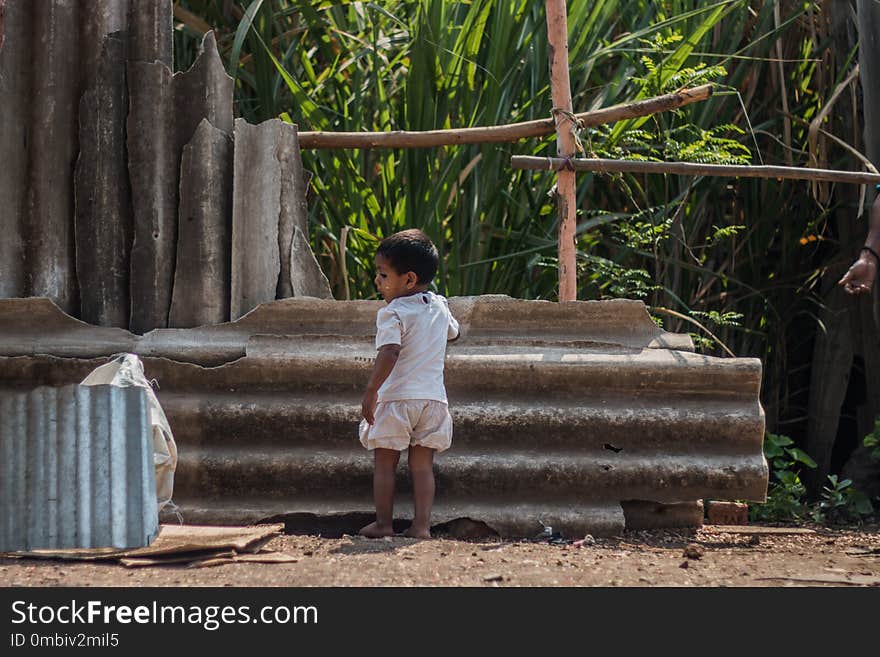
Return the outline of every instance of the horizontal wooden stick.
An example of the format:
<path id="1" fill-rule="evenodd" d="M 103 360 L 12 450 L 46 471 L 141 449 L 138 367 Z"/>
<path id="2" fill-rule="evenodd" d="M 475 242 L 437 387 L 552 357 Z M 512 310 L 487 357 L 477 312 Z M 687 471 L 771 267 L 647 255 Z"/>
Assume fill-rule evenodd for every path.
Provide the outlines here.
<path id="1" fill-rule="evenodd" d="M 553 117 L 534 121 L 495 126 L 424 131 L 356 132 L 298 132 L 299 148 L 417 148 L 480 143 L 512 142 L 527 138 L 543 136 L 555 133 L 556 127 Z M 708 84 L 665 95 L 625 104 L 577 114 L 575 116 L 587 127 L 610 123 L 620 120 L 645 116 L 681 107 L 691 103 L 708 99 L 712 93 L 712 85 Z"/>
<path id="2" fill-rule="evenodd" d="M 636 160 L 621 160 L 590 158 L 573 158 L 568 160 L 561 158 L 526 156 L 512 156 L 510 165 L 516 169 L 547 170 L 556 171 L 571 167 L 574 171 L 617 172 L 664 174 L 672 174 L 696 176 L 778 178 L 862 184 L 873 184 L 880 183 L 880 174 L 863 172 L 781 166 L 751 165 L 726 165 L 680 162 L 659 162 Z"/>

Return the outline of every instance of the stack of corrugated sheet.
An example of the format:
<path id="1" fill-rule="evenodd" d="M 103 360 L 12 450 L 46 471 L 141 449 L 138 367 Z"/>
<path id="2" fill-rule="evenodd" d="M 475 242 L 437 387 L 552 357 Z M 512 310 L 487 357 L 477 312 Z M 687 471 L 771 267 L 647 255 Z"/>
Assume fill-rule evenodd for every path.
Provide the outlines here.
<path id="1" fill-rule="evenodd" d="M 761 366 L 759 360 L 695 355 L 689 337 L 660 331 L 639 301 L 553 303 L 483 296 L 450 299 L 450 307 L 463 325 L 463 337 L 448 348 L 446 378 L 455 429 L 452 449 L 437 458 L 436 523 L 462 517 L 483 521 L 504 536 L 530 536 L 547 524 L 567 535 L 616 533 L 627 527 L 699 525 L 702 521 L 701 499 L 764 500 L 768 472 L 762 451 L 764 416 L 759 400 Z M 372 457 L 357 442 L 360 395 L 371 368 L 375 314 L 382 302 L 291 299 L 264 304 L 236 322 L 191 329 L 159 329 L 140 337 L 115 329 L 92 327 L 65 316 L 44 300 L 2 300 L 0 311 L 0 387 L 73 381 L 122 348 L 143 356 L 148 377 L 160 382 L 159 397 L 180 448 L 174 496 L 188 522 L 241 523 L 300 514 L 324 517 L 371 513 Z M 400 466 L 398 516 L 411 515 L 406 470 Z M 24 316 L 41 317 L 38 328 Z"/>

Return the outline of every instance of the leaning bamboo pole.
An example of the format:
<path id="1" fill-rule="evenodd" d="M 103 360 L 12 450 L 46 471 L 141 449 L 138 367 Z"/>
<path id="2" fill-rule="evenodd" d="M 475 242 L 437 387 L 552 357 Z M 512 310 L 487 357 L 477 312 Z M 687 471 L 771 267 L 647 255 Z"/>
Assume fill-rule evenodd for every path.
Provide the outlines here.
<path id="1" fill-rule="evenodd" d="M 623 160 L 592 158 L 560 158 L 525 156 L 511 156 L 511 166 L 516 169 L 563 171 L 602 172 L 618 172 L 685 175 L 694 176 L 749 177 L 755 178 L 812 180 L 858 184 L 880 184 L 880 174 L 875 173 L 812 168 L 779 166 L 725 165 L 684 162 L 660 162 L 637 160 Z"/>
<path id="2" fill-rule="evenodd" d="M 421 148 L 456 145 L 510 142 L 553 134 L 556 130 L 556 123 L 553 118 L 493 126 L 424 131 L 348 132 L 303 131 L 298 133 L 300 148 L 318 149 L 331 148 Z M 712 93 L 712 85 L 708 84 L 642 100 L 575 114 L 578 121 L 585 127 L 592 127 L 617 121 L 651 115 L 708 99 Z"/>
<path id="3" fill-rule="evenodd" d="M 548 29 L 549 59 L 552 104 L 557 136 L 557 154 L 563 158 L 575 157 L 576 152 L 576 131 L 579 127 L 573 115 L 568 59 L 567 26 L 567 10 L 565 0 L 546 0 L 545 4 Z M 559 169 L 557 173 L 556 198 L 558 210 L 558 265 L 559 285 L 558 298 L 560 302 L 575 301 L 577 297 L 577 286 L 575 252 L 576 204 L 576 175 L 574 169 Z"/>

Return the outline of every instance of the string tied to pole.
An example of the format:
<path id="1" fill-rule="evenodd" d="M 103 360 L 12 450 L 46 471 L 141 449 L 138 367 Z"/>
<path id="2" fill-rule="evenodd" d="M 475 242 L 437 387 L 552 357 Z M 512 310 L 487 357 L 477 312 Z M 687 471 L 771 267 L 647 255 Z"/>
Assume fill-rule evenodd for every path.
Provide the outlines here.
<path id="1" fill-rule="evenodd" d="M 560 117 L 568 122 L 569 126 L 569 130 L 574 140 L 577 152 L 585 153 L 584 147 L 578 134 L 586 128 L 584 121 L 578 117 L 572 112 L 559 107 L 552 107 L 551 114 L 557 127 L 559 126 Z"/>

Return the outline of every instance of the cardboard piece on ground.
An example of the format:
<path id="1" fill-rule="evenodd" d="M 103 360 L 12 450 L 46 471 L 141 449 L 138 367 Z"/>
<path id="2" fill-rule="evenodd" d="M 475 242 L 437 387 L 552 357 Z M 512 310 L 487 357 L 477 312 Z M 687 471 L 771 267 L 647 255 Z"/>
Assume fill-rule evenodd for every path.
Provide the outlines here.
<path id="1" fill-rule="evenodd" d="M 289 554 L 274 552 L 263 552 L 255 554 L 235 554 L 228 556 L 222 556 L 194 561 L 187 566 L 189 568 L 197 568 L 218 566 L 230 563 L 248 562 L 253 563 L 265 563 L 269 564 L 280 563 L 297 563 L 299 559 Z"/>
<path id="2" fill-rule="evenodd" d="M 34 550 L 27 552 L 15 552 L 8 555 L 13 557 L 92 561 L 101 560 L 117 560 L 123 558 L 132 559 L 173 555 L 190 554 L 189 561 L 214 555 L 218 552 L 256 552 L 269 541 L 283 531 L 284 524 L 259 525 L 243 527 L 162 524 L 157 539 L 149 546 L 141 548 L 122 550 L 110 548 L 55 550 Z M 193 553 L 201 553 L 198 558 Z"/>
<path id="3" fill-rule="evenodd" d="M 784 535 L 807 534 L 816 534 L 815 530 L 806 528 L 790 527 L 771 527 L 759 526 L 737 525 L 704 525 L 700 531 L 710 533 L 723 533 L 753 535 Z"/>
<path id="4" fill-rule="evenodd" d="M 189 564 L 201 560 L 234 556 L 236 554 L 234 550 L 228 550 L 230 551 L 202 553 L 196 554 L 193 553 L 183 554 L 179 556 L 168 556 L 133 558 L 123 558 L 119 560 L 120 564 L 128 568 L 159 566 L 178 564 Z"/>
<path id="5" fill-rule="evenodd" d="M 161 525 L 159 536 L 150 546 L 127 551 L 125 556 L 131 558 L 216 550 L 234 550 L 238 552 L 256 552 L 271 539 L 283 532 L 284 524 L 243 527 L 204 526 L 190 525 Z"/>
<path id="6" fill-rule="evenodd" d="M 55 559 L 73 561 L 103 561 L 114 560 L 125 554 L 127 550 L 114 548 L 73 548 L 69 549 L 37 549 L 29 551 L 23 551 L 4 553 L 0 553 L 0 557 L 9 558 L 44 559 Z"/>

